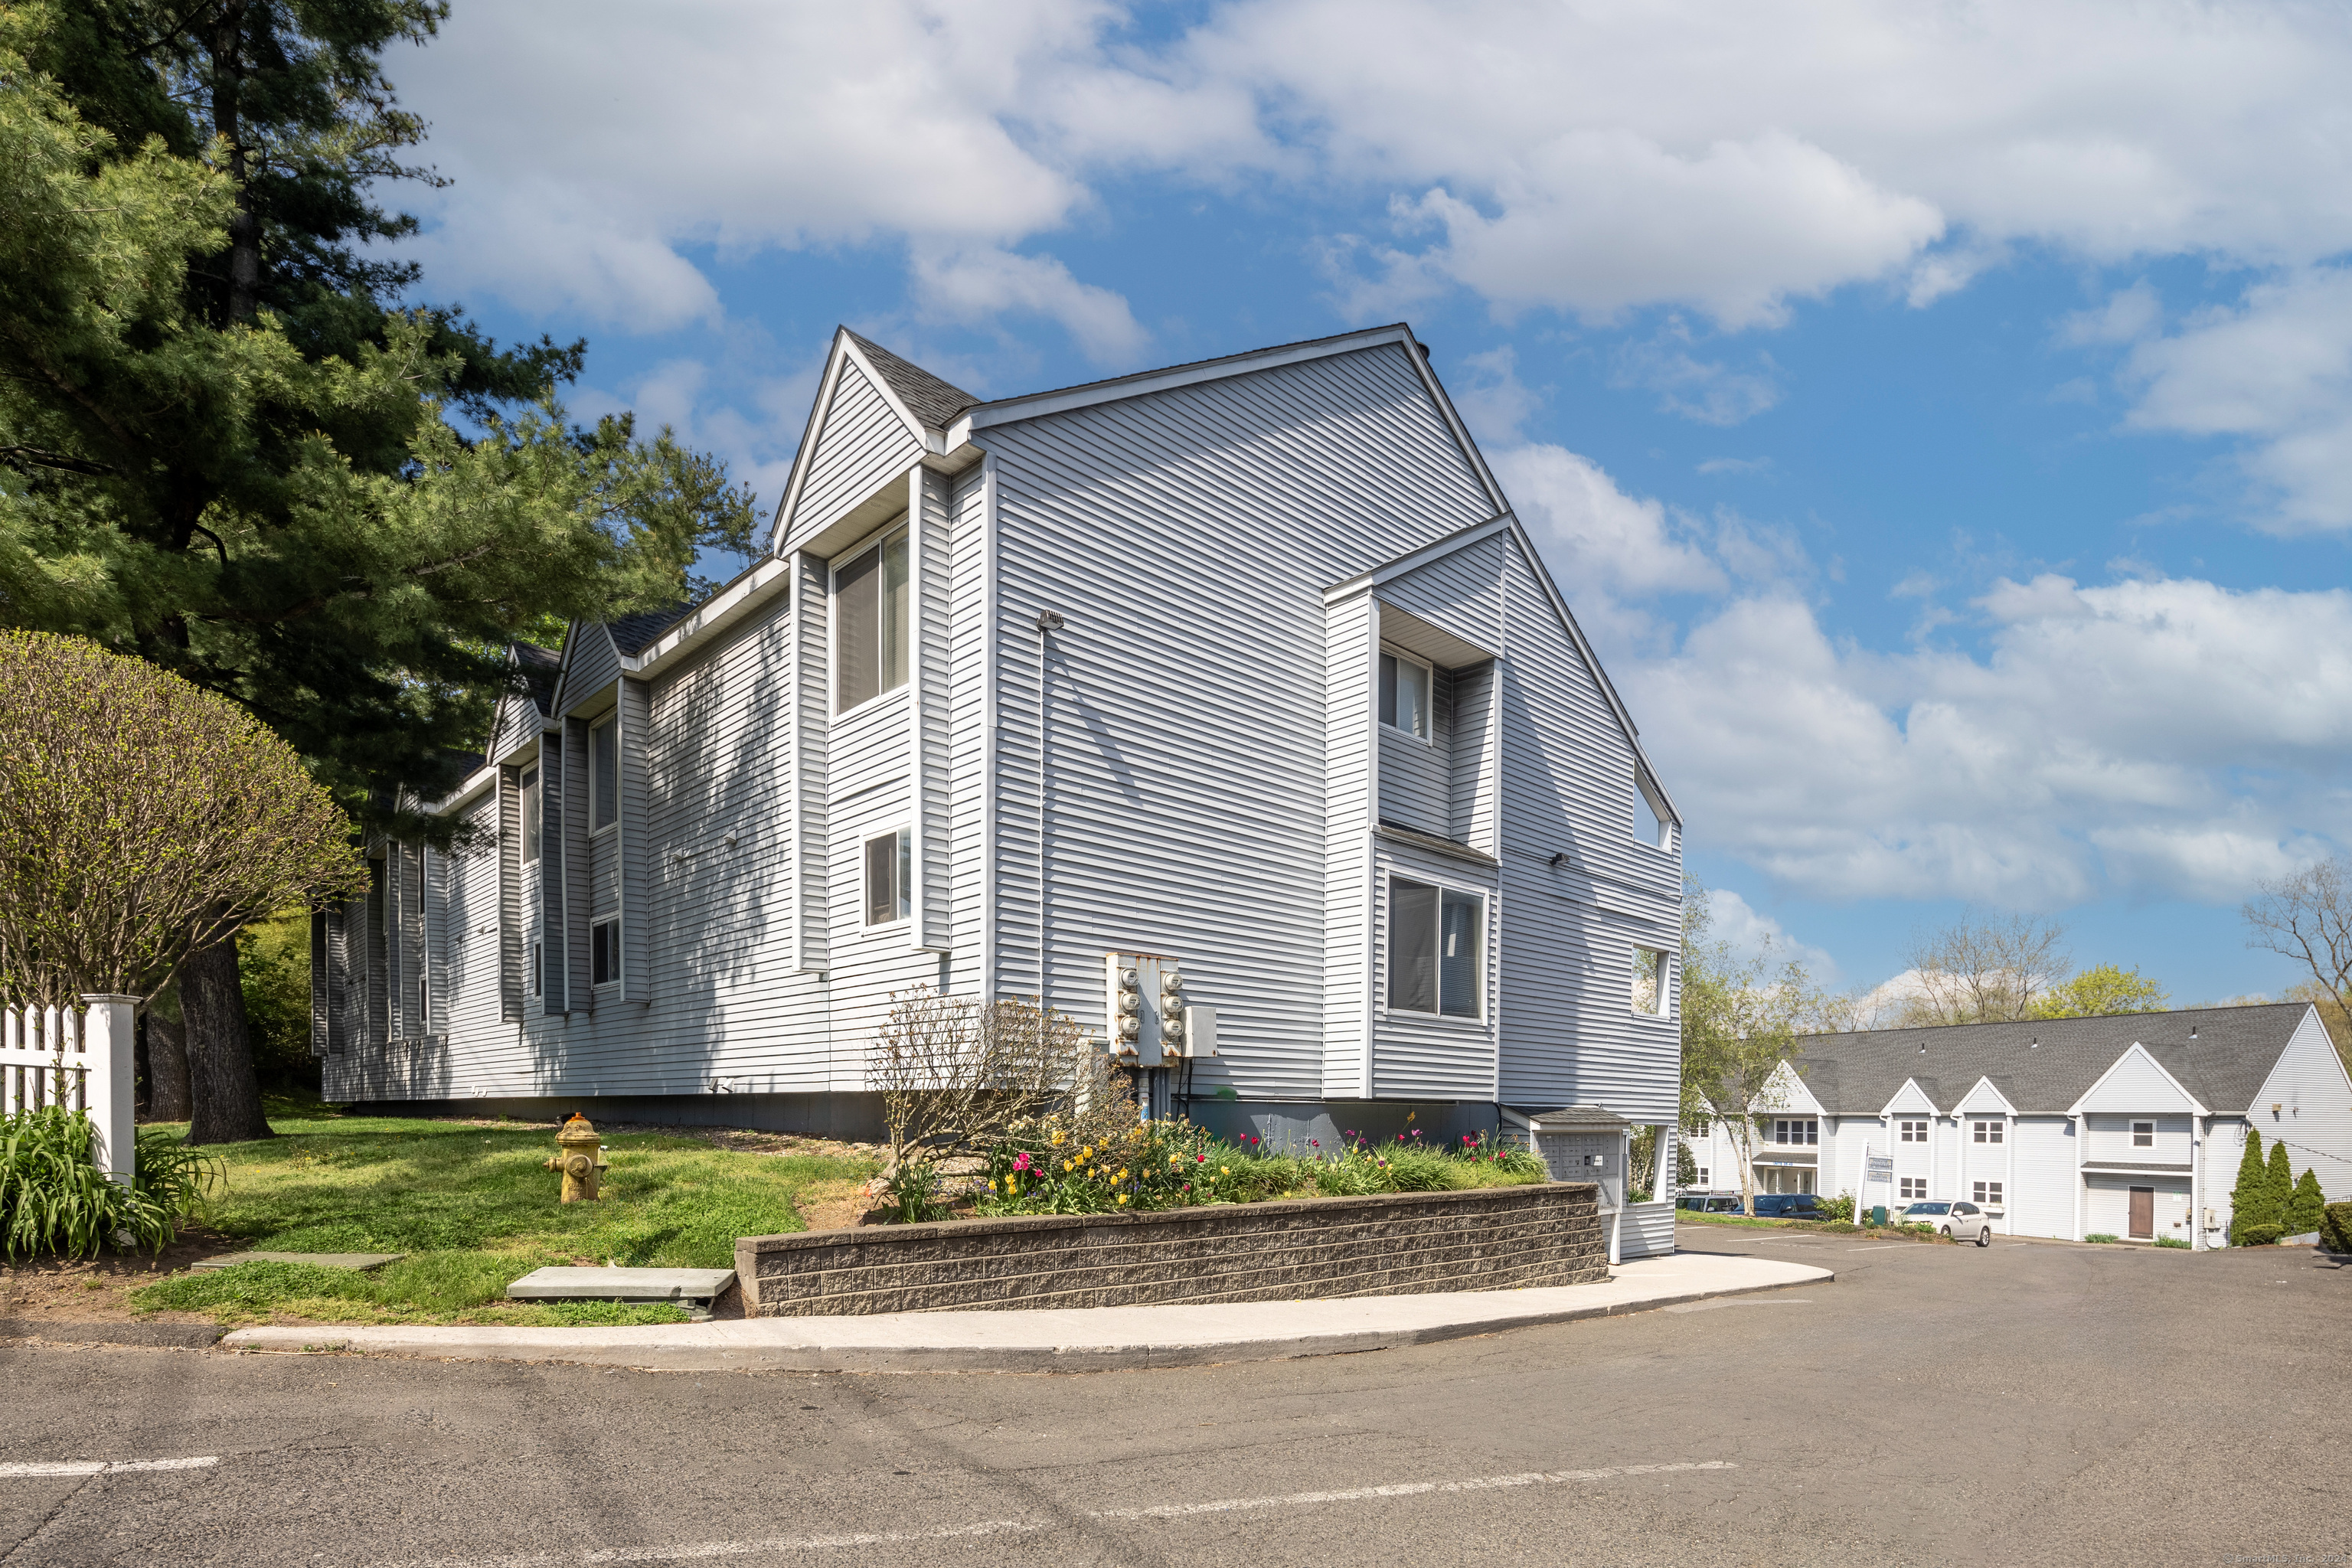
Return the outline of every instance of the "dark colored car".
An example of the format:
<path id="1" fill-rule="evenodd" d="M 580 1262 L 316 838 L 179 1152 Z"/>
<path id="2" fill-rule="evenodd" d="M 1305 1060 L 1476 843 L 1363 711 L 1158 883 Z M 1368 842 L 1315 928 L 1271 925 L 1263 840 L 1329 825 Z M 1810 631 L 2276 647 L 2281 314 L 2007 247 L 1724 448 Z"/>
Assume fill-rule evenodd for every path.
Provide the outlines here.
<path id="1" fill-rule="evenodd" d="M 1735 1194 L 1685 1194 L 1677 1200 L 1677 1208 L 1697 1212 L 1719 1214 L 1737 1214 L 1741 1212 L 1739 1198 Z"/>
<path id="2" fill-rule="evenodd" d="M 1825 1220 L 1830 1217 L 1813 1194 L 1758 1194 L 1753 1201 L 1753 1214 L 1759 1217 L 1811 1220 Z"/>

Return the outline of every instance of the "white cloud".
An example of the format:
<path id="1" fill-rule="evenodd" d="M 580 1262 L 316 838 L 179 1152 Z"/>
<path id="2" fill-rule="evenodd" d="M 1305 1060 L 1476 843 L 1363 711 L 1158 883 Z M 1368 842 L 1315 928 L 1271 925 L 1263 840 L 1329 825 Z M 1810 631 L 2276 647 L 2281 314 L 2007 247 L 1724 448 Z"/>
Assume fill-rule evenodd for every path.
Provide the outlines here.
<path id="1" fill-rule="evenodd" d="M 1583 457 L 1554 445 L 1530 444 L 1489 453 L 1490 463 L 1520 518 L 1545 551 L 1562 584 L 1612 596 L 1648 596 L 1663 593 L 1718 592 L 1728 584 L 1723 570 L 1671 520 L 1660 501 L 1627 497 L 1604 470 Z"/>
<path id="2" fill-rule="evenodd" d="M 1738 371 L 1721 361 L 1701 361 L 1691 353 L 1692 334 L 1678 318 L 1651 339 L 1624 344 L 1616 355 L 1612 381 L 1617 385 L 1639 387 L 1660 394 L 1660 408 L 1702 423 L 1724 426 L 1738 424 L 1774 406 L 1781 398 L 1769 356 L 1761 356 L 1761 370 Z"/>
<path id="3" fill-rule="evenodd" d="M 1707 894 L 1710 939 L 1725 943 L 1742 961 L 1768 955 L 1776 965 L 1793 958 L 1803 964 L 1815 983 L 1834 987 L 1841 971 L 1826 950 L 1795 940 L 1779 920 L 1756 910 L 1737 891 L 1726 889 L 1710 889 Z"/>
<path id="4" fill-rule="evenodd" d="M 1039 314 L 1062 325 L 1089 358 L 1101 364 L 1130 361 L 1146 344 L 1150 336 L 1134 319 L 1122 295 L 1077 281 L 1064 264 L 1050 257 L 1024 256 L 990 246 L 938 250 L 919 247 L 913 261 L 914 290 L 919 308 L 928 319 L 982 324 L 1009 313 Z"/>

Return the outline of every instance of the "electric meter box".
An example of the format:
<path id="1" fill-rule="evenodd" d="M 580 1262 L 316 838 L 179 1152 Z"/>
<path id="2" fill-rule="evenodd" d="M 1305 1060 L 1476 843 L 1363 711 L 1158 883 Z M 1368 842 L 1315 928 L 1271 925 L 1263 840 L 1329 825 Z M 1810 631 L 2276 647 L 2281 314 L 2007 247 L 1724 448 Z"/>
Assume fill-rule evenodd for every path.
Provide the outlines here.
<path id="1" fill-rule="evenodd" d="M 1106 1016 L 1110 1054 L 1131 1067 L 1159 1068 L 1169 1058 L 1188 1054 L 1184 984 L 1178 959 L 1162 955 L 1113 952 L 1105 956 Z"/>

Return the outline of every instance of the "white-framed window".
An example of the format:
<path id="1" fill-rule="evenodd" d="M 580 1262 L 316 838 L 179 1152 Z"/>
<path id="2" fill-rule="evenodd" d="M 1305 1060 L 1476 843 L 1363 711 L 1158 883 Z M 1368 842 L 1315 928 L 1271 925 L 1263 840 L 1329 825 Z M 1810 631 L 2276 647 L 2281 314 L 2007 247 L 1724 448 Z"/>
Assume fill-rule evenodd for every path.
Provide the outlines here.
<path id="1" fill-rule="evenodd" d="M 1926 1143 L 1928 1140 L 1928 1125 L 1927 1121 L 1905 1120 L 1899 1122 L 1899 1141 L 1907 1143 Z"/>
<path id="2" fill-rule="evenodd" d="M 1637 771 L 1633 795 L 1633 830 L 1636 837 L 1662 850 L 1671 850 L 1673 847 L 1673 824 L 1658 798 Z"/>
<path id="3" fill-rule="evenodd" d="M 1697 1165 L 1696 1170 L 1696 1184 L 1702 1188 L 1711 1185 L 1711 1175 L 1709 1168 L 1705 1165 Z"/>
<path id="4" fill-rule="evenodd" d="M 1924 1177 L 1900 1177 L 1898 1181 L 1898 1197 L 1900 1201 L 1926 1200 L 1927 1194 L 1927 1183 Z"/>
<path id="5" fill-rule="evenodd" d="M 1631 994 L 1631 1008 L 1637 1016 L 1664 1016 L 1670 1011 L 1669 955 L 1663 950 L 1637 946 L 1633 951 L 1633 959 Z"/>
<path id="6" fill-rule="evenodd" d="M 525 865 L 535 863 L 541 858 L 543 832 L 543 808 L 539 787 L 540 780 L 539 771 L 535 766 L 527 768 L 521 773 L 520 785 L 521 830 L 520 860 Z"/>
<path id="7" fill-rule="evenodd" d="M 1484 897 L 1393 876 L 1390 882 L 1387 1003 L 1390 1010 L 1475 1019 L 1483 1016 Z"/>
<path id="8" fill-rule="evenodd" d="M 1971 1122 L 1972 1141 L 1979 1144 L 2001 1144 L 2004 1141 L 2004 1123 L 1996 1120 L 1978 1120 Z"/>
<path id="9" fill-rule="evenodd" d="M 1773 1126 L 1773 1142 L 1780 1145 L 1817 1145 L 1819 1142 L 1819 1128 L 1817 1119 L 1775 1119 Z"/>
<path id="10" fill-rule="evenodd" d="M 1423 741 L 1433 742 L 1433 702 L 1434 686 L 1433 666 L 1412 656 L 1383 649 L 1379 659 L 1379 706 L 1381 721 Z"/>
<path id="11" fill-rule="evenodd" d="M 1997 1181 L 1978 1181 L 1973 1184 L 1973 1200 L 1979 1205 L 1998 1205 L 2003 1203 L 2003 1183 Z"/>
<path id="12" fill-rule="evenodd" d="M 836 675 L 835 712 L 846 712 L 907 683 L 910 594 L 908 536 L 903 530 L 833 564 L 832 585 Z"/>
<path id="13" fill-rule="evenodd" d="M 1705 1117 L 1696 1118 L 1687 1131 L 1687 1136 L 1692 1139 L 1705 1139 L 1710 1135 L 1711 1121 Z"/>
<path id="14" fill-rule="evenodd" d="M 2155 1124 L 2152 1121 L 2135 1121 L 2131 1124 L 2132 1145 L 2137 1148 L 2152 1148 L 2154 1144 Z"/>
<path id="15" fill-rule="evenodd" d="M 903 828 L 867 838 L 863 847 L 864 924 L 870 927 L 884 925 L 911 917 L 911 830 Z"/>
<path id="16" fill-rule="evenodd" d="M 619 919 L 615 915 L 595 922 L 591 929 L 591 954 L 592 985 L 600 986 L 618 983 L 622 977 L 622 959 Z"/>
<path id="17" fill-rule="evenodd" d="M 616 719 L 609 719 L 589 729 L 590 770 L 590 819 L 592 834 L 614 826 L 618 819 L 619 792 L 619 731 Z"/>

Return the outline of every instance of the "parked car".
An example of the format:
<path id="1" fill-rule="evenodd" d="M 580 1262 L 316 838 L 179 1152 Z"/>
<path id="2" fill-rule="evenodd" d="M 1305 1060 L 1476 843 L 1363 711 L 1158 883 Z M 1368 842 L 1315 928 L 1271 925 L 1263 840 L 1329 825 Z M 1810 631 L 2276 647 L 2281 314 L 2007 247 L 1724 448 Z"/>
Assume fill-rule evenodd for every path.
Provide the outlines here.
<path id="1" fill-rule="evenodd" d="M 1715 1214 L 1737 1214 L 1741 1212 L 1740 1201 L 1737 1194 L 1685 1194 L 1677 1199 L 1677 1208 L 1698 1212 Z"/>
<path id="2" fill-rule="evenodd" d="M 1947 1238 L 1973 1241 L 1979 1247 L 1988 1246 L 1993 1231 L 1993 1215 L 1979 1205 L 1964 1201 L 1916 1202 L 1904 1209 L 1900 1217 L 1906 1224 L 1929 1224 Z"/>
<path id="3" fill-rule="evenodd" d="M 1816 1195 L 1804 1194 L 1757 1194 L 1753 1202 L 1753 1212 L 1757 1216 L 1793 1219 L 1825 1220 L 1830 1216 L 1820 1206 Z"/>

